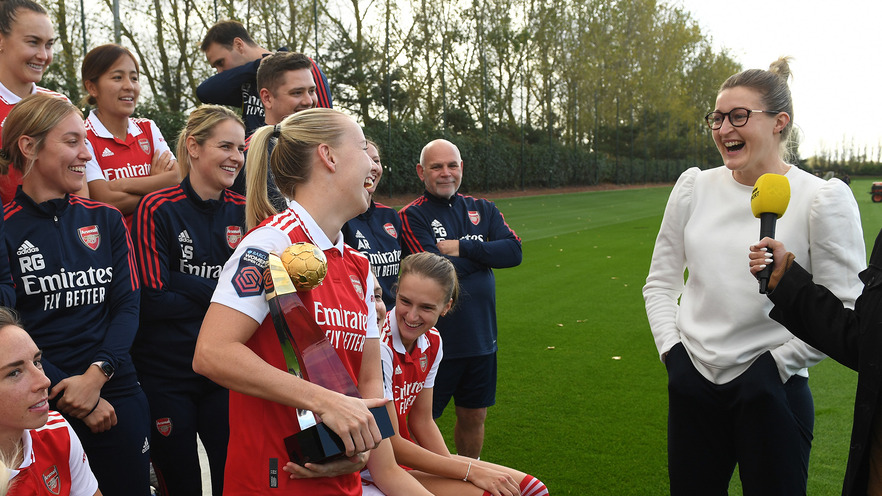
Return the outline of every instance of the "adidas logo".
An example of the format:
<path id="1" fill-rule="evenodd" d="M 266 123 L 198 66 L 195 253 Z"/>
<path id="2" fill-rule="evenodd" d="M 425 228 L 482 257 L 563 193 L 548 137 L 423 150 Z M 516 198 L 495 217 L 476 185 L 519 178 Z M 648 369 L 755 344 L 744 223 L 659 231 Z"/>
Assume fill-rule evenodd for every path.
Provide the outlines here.
<path id="1" fill-rule="evenodd" d="M 436 219 L 434 219 L 431 224 L 432 227 L 440 227 L 442 226 L 441 222 Z"/>
<path id="2" fill-rule="evenodd" d="M 20 256 L 29 254 L 39 252 L 39 249 L 26 239 L 22 244 L 17 250 L 16 254 Z"/>
<path id="3" fill-rule="evenodd" d="M 403 373 L 400 367 L 400 365 L 396 365 L 396 367 L 394 371 L 394 375 L 400 375 Z"/>
<path id="4" fill-rule="evenodd" d="M 102 157 L 105 157 L 112 156 L 115 154 L 107 148 L 105 147 L 104 151 L 102 153 Z"/>
<path id="5" fill-rule="evenodd" d="M 361 230 L 357 230 L 355 234 L 356 238 L 360 238 L 362 239 L 366 238 L 364 236 L 360 231 Z"/>
<path id="6" fill-rule="evenodd" d="M 149 442 L 147 437 L 145 437 L 144 443 L 142 447 L 142 454 L 147 453 L 150 449 L 150 447 Z"/>
<path id="7" fill-rule="evenodd" d="M 182 243 L 188 243 L 192 244 L 193 242 L 187 230 L 186 229 L 180 233 L 178 237 L 179 242 Z"/>

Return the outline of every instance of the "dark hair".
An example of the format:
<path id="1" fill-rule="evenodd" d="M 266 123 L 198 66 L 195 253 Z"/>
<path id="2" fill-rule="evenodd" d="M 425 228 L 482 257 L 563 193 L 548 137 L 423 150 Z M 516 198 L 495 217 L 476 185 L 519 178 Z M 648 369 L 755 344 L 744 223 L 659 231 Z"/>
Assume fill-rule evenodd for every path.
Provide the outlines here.
<path id="1" fill-rule="evenodd" d="M 187 147 L 187 137 L 193 137 L 199 145 L 203 145 L 212 136 L 217 125 L 227 120 L 233 120 L 244 128 L 241 118 L 234 112 L 226 107 L 215 105 L 201 105 L 189 115 L 187 122 L 180 132 L 177 143 L 176 154 L 179 165 L 184 176 L 190 173 L 190 157 Z"/>
<path id="2" fill-rule="evenodd" d="M 282 82 L 284 73 L 290 71 L 307 69 L 311 71 L 312 65 L 312 61 L 305 55 L 301 53 L 291 52 L 276 52 L 262 59 L 256 74 L 257 90 L 265 88 L 274 94 L 276 89 Z"/>
<path id="3" fill-rule="evenodd" d="M 788 113 L 790 120 L 781 132 L 781 139 L 782 153 L 784 160 L 791 160 L 794 156 L 798 143 L 792 133 L 794 117 L 793 102 L 788 82 L 792 74 L 789 65 L 790 57 L 781 57 L 771 64 L 769 70 L 755 69 L 746 70 L 731 76 L 721 85 L 720 92 L 727 89 L 738 87 L 744 87 L 752 89 L 759 93 L 765 110 L 771 110 Z"/>
<path id="4" fill-rule="evenodd" d="M 429 252 L 420 252 L 406 257 L 401 261 L 399 270 L 398 281 L 408 274 L 418 274 L 433 280 L 437 282 L 443 289 L 445 296 L 444 302 L 452 300 L 454 306 L 459 296 L 460 289 L 455 267 L 448 259 L 439 255 Z"/>
<path id="5" fill-rule="evenodd" d="M 208 30 L 204 38 L 200 47 L 201 51 L 205 52 L 212 44 L 216 43 L 231 50 L 235 38 L 241 38 L 248 46 L 257 46 L 250 36 L 247 30 L 241 22 L 234 20 L 224 20 L 216 23 Z"/>
<path id="6" fill-rule="evenodd" d="M 0 34 L 7 35 L 11 33 L 12 27 L 16 21 L 19 9 L 24 9 L 48 16 L 46 9 L 39 4 L 31 0 L 2 0 L 0 3 Z"/>
<path id="7" fill-rule="evenodd" d="M 25 156 L 18 145 L 19 140 L 23 135 L 33 138 L 36 143 L 34 152 L 38 153 L 44 147 L 46 135 L 57 125 L 69 115 L 73 113 L 82 118 L 82 112 L 75 106 L 65 99 L 39 92 L 23 99 L 12 108 L 5 121 L 2 131 L 2 153 L 0 153 L 0 173 L 5 174 L 11 164 L 25 176 L 29 173 L 34 161 Z"/>
<path id="8" fill-rule="evenodd" d="M 85 82 L 88 81 L 94 83 L 104 74 L 123 56 L 127 56 L 131 58 L 135 65 L 136 71 L 139 71 L 139 65 L 136 58 L 129 49 L 117 44 L 106 44 L 97 47 L 89 51 L 84 58 L 81 67 L 81 78 L 85 87 Z M 96 98 L 87 93 L 87 97 L 84 98 L 85 102 L 93 106 L 97 103 Z"/>

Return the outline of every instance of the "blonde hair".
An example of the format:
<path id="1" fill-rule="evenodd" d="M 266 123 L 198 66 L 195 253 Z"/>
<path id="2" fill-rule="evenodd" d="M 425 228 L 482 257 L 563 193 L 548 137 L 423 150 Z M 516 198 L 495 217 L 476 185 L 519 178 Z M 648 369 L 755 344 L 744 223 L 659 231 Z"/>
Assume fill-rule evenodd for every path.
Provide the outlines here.
<path id="1" fill-rule="evenodd" d="M 405 275 L 412 274 L 421 275 L 437 282 L 441 287 L 445 295 L 444 302 L 451 301 L 454 305 L 458 299 L 460 291 L 458 279 L 454 265 L 446 258 L 430 252 L 420 252 L 406 257 L 401 261 L 399 271 L 398 281 L 400 282 Z"/>
<path id="2" fill-rule="evenodd" d="M 352 121 L 348 116 L 336 110 L 323 108 L 315 108 L 288 115 L 280 124 L 261 127 L 252 135 L 246 161 L 246 228 L 250 230 L 267 218 L 279 213 L 269 201 L 267 191 L 267 173 L 271 172 L 278 188 L 287 199 L 293 199 L 296 187 L 309 179 L 314 159 L 314 152 L 320 144 L 338 145 Z M 271 138 L 276 141 L 271 153 L 267 153 Z"/>
<path id="3" fill-rule="evenodd" d="M 2 150 L 0 150 L 0 174 L 7 174 L 10 165 L 21 171 L 23 176 L 27 176 L 33 166 L 34 160 L 25 156 L 18 145 L 19 140 L 23 135 L 34 139 L 36 145 L 33 153 L 38 153 L 45 146 L 45 138 L 52 129 L 71 114 L 77 114 L 82 120 L 82 112 L 67 100 L 41 93 L 36 93 L 25 98 L 15 105 L 8 115 L 3 125 L 2 134 Z"/>
<path id="4" fill-rule="evenodd" d="M 783 159 L 788 162 L 795 159 L 798 146 L 797 134 L 792 132 L 794 119 L 793 102 L 788 82 L 792 75 L 789 65 L 791 57 L 780 57 L 770 65 L 769 70 L 755 69 L 746 70 L 731 76 L 720 86 L 720 91 L 736 87 L 745 87 L 757 91 L 761 96 L 761 100 L 765 110 L 769 110 L 787 113 L 790 118 L 789 122 L 781 131 L 780 153 Z"/>
<path id="5" fill-rule="evenodd" d="M 0 496 L 5 496 L 11 486 L 8 474 L 8 470 L 12 470 L 18 468 L 12 466 L 18 458 L 21 453 L 21 445 L 17 444 L 14 451 L 8 455 L 0 451 Z M 21 323 L 15 310 L 6 307 L 0 306 L 0 329 L 10 326 L 21 327 Z"/>
<path id="6" fill-rule="evenodd" d="M 228 108 L 217 105 L 202 105 L 191 113 L 186 124 L 181 130 L 179 134 L 176 149 L 176 155 L 178 163 L 184 177 L 189 174 L 191 166 L 189 153 L 187 147 L 187 139 L 192 136 L 199 145 L 203 145 L 212 136 L 217 125 L 227 120 L 233 120 L 241 126 L 245 127 L 240 117 Z"/>

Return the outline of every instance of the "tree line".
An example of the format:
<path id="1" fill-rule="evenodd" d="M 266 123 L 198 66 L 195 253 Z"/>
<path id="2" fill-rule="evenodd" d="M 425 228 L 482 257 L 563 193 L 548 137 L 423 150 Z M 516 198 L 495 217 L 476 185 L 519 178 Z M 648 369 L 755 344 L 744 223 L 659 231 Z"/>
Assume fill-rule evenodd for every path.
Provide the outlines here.
<path id="1" fill-rule="evenodd" d="M 170 142 L 196 104 L 195 87 L 213 72 L 198 47 L 205 32 L 217 19 L 235 18 L 245 23 L 257 43 L 268 48 L 286 47 L 314 57 L 328 76 L 335 106 L 356 117 L 380 146 L 387 171 L 380 192 L 394 193 L 420 191 L 413 169 L 423 143 L 441 135 L 459 144 L 469 171 L 463 188 L 472 191 L 581 184 L 673 181 L 687 166 L 714 166 L 721 162 L 702 117 L 712 108 L 720 83 L 742 67 L 725 51 L 717 51 L 691 14 L 683 8 L 652 0 L 148 0 L 119 0 L 121 42 L 138 56 L 143 81 L 139 115 L 154 119 Z M 77 72 L 85 50 L 113 40 L 112 0 L 84 5 L 62 0 L 47 0 L 61 46 L 42 84 L 78 100 L 83 93 Z"/>

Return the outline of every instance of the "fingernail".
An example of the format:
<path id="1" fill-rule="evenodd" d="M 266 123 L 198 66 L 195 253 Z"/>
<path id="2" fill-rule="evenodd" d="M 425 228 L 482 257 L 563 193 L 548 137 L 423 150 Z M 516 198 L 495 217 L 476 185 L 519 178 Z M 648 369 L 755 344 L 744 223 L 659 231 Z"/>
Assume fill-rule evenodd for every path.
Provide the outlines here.
<path id="1" fill-rule="evenodd" d="M 764 261 L 767 263 L 765 264 L 769 264 L 773 263 L 773 259 L 769 258 L 766 258 Z"/>
<path id="2" fill-rule="evenodd" d="M 760 250 L 765 252 L 766 250 L 767 252 L 767 247 L 762 247 Z"/>
<path id="3" fill-rule="evenodd" d="M 766 268 L 766 265 L 760 265 L 758 266 L 761 270 L 762 269 Z"/>

